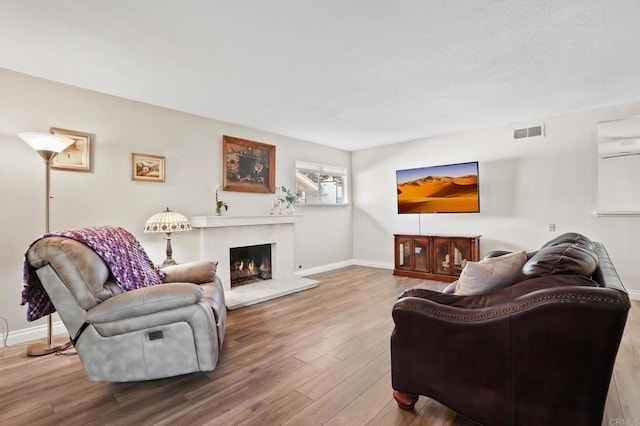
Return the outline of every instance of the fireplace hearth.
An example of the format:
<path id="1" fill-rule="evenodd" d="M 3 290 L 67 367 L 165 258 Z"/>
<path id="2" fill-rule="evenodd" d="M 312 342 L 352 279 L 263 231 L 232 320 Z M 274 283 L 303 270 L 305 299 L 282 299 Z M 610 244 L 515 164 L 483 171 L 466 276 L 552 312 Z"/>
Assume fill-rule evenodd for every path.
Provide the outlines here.
<path id="1" fill-rule="evenodd" d="M 318 282 L 295 274 L 294 261 L 295 256 L 294 243 L 294 225 L 300 219 L 300 215 L 268 215 L 264 216 L 199 216 L 190 218 L 192 226 L 199 233 L 200 260 L 215 260 L 219 261 L 217 273 L 222 281 L 225 292 L 225 302 L 229 310 L 237 309 L 316 287 Z M 256 245 L 270 242 L 271 252 L 272 280 L 263 280 L 247 285 L 239 285 L 231 288 L 230 267 L 230 248 Z"/>
<path id="2" fill-rule="evenodd" d="M 271 252 L 271 244 L 258 245 L 230 248 L 230 287 L 234 287 L 272 279 Z"/>

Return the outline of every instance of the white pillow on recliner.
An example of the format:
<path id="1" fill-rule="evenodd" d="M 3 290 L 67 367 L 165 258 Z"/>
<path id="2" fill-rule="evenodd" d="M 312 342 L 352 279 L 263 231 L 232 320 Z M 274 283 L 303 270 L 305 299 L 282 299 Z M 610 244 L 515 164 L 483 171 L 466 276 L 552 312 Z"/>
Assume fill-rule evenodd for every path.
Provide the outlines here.
<path id="1" fill-rule="evenodd" d="M 456 287 L 453 294 L 458 295 L 472 295 L 485 294 L 511 285 L 518 276 L 523 266 L 527 260 L 526 252 L 522 251 L 507 254 L 502 256 L 487 259 L 477 262 L 468 262 L 462 271 Z"/>

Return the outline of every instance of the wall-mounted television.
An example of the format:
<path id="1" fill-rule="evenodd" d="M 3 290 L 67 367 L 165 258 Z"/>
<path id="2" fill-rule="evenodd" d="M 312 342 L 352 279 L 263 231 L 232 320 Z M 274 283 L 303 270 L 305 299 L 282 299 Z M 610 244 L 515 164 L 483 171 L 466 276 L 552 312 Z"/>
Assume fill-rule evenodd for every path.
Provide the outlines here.
<path id="1" fill-rule="evenodd" d="M 463 163 L 416 168 L 396 171 L 397 193 L 397 205 L 399 214 L 412 213 L 476 213 L 480 212 L 479 197 L 478 162 Z"/>

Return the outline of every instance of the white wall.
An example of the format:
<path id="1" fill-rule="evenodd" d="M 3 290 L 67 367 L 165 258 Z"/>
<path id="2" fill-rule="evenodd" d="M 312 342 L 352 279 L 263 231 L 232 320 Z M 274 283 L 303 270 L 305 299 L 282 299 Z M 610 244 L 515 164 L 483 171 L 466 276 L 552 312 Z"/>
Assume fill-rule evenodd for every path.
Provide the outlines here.
<path id="1" fill-rule="evenodd" d="M 223 134 L 276 145 L 276 185 L 295 186 L 294 160 L 350 167 L 351 153 L 315 144 L 76 88 L 0 69 L 0 186 L 0 223 L 0 315 L 8 319 L 11 331 L 45 323 L 26 322 L 26 307 L 19 305 L 22 285 L 23 251 L 44 231 L 44 166 L 41 158 L 16 136 L 21 131 L 48 132 L 52 126 L 95 134 L 92 171 L 88 173 L 52 170 L 51 229 L 110 224 L 125 227 L 138 238 L 154 261 L 161 262 L 164 258 L 165 242 L 159 234 L 143 234 L 142 229 L 147 218 L 167 207 L 189 216 L 214 214 L 214 187 L 222 182 L 221 162 Z M 307 269 L 352 259 L 351 206 L 334 208 L 302 207 L 297 212 L 303 215 L 296 225 L 295 248 L 295 265 Z M 131 152 L 166 156 L 166 183 L 131 181 Z M 246 216 L 268 214 L 274 195 L 222 192 L 222 199 L 230 205 L 228 215 Z M 199 258 L 197 232 L 173 233 L 174 257 L 179 263 Z"/>
<path id="2" fill-rule="evenodd" d="M 535 249 L 546 241 L 563 232 L 577 231 L 604 243 L 628 289 L 640 292 L 640 271 L 637 267 L 638 245 L 640 238 L 640 217 L 620 218 L 596 218 L 592 213 L 597 207 L 598 194 L 597 163 L 597 122 L 640 114 L 640 103 L 558 116 L 460 134 L 448 135 L 353 152 L 354 258 L 363 262 L 393 265 L 393 233 L 429 233 L 482 234 L 480 246 L 481 254 L 496 249 Z M 478 160 L 481 214 L 397 215 L 396 210 L 395 170 L 400 169 Z M 547 137 L 512 141 L 512 129 L 545 123 Z M 548 232 L 550 222 L 558 225 L 557 232 Z"/>
<path id="3" fill-rule="evenodd" d="M 352 167 L 352 207 L 302 207 L 297 211 L 303 215 L 296 226 L 296 264 L 308 269 L 355 259 L 363 264 L 393 266 L 393 233 L 481 233 L 481 253 L 496 249 L 533 249 L 560 232 L 579 231 L 605 244 L 627 288 L 640 292 L 640 271 L 634 267 L 640 231 L 640 218 L 595 218 L 591 212 L 597 208 L 597 123 L 640 114 L 640 103 L 618 106 L 548 118 L 467 133 L 442 136 L 351 153 L 327 147 L 84 90 L 0 69 L 0 199 L 2 203 L 0 214 L 0 315 L 8 318 L 11 330 L 22 329 L 44 322 L 27 323 L 24 306 L 19 306 L 24 250 L 44 229 L 44 167 L 41 158 L 16 136 L 21 131 L 47 131 L 51 126 L 95 133 L 92 173 L 52 170 L 52 229 L 107 224 L 122 226 L 135 233 L 155 261 L 164 260 L 164 239 L 141 231 L 146 218 L 168 206 L 188 216 L 214 214 L 214 187 L 221 182 L 221 141 L 224 134 L 277 145 L 276 185 L 294 185 L 294 160 Z M 481 214 L 397 215 L 395 198 L 395 170 L 399 169 L 478 160 L 480 164 Z M 166 183 L 130 181 L 130 156 L 133 151 L 166 156 Z M 223 192 L 223 198 L 230 206 L 229 215 L 268 214 L 272 195 Z M 181 263 L 198 257 L 197 236 L 194 232 L 173 234 L 174 257 Z M 545 122 L 547 137 L 516 142 L 511 139 L 511 130 Z M 559 226 L 555 234 L 547 231 L 549 222 Z"/>

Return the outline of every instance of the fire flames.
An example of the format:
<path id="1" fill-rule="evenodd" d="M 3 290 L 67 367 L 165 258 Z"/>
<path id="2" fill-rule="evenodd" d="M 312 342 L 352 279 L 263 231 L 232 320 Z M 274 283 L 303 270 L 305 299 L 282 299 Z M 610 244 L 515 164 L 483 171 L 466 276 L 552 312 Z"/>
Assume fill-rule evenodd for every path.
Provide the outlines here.
<path id="1" fill-rule="evenodd" d="M 257 262 L 253 259 L 249 258 L 241 259 L 233 261 L 231 265 L 231 286 L 241 285 L 262 280 L 271 279 L 271 266 L 268 257 L 264 256 L 259 266 L 257 266 Z"/>
<path id="2" fill-rule="evenodd" d="M 251 275 L 255 274 L 256 271 L 255 266 L 253 259 L 250 259 L 250 261 L 245 272 L 244 261 L 240 261 L 240 263 L 238 267 L 238 271 Z"/>

